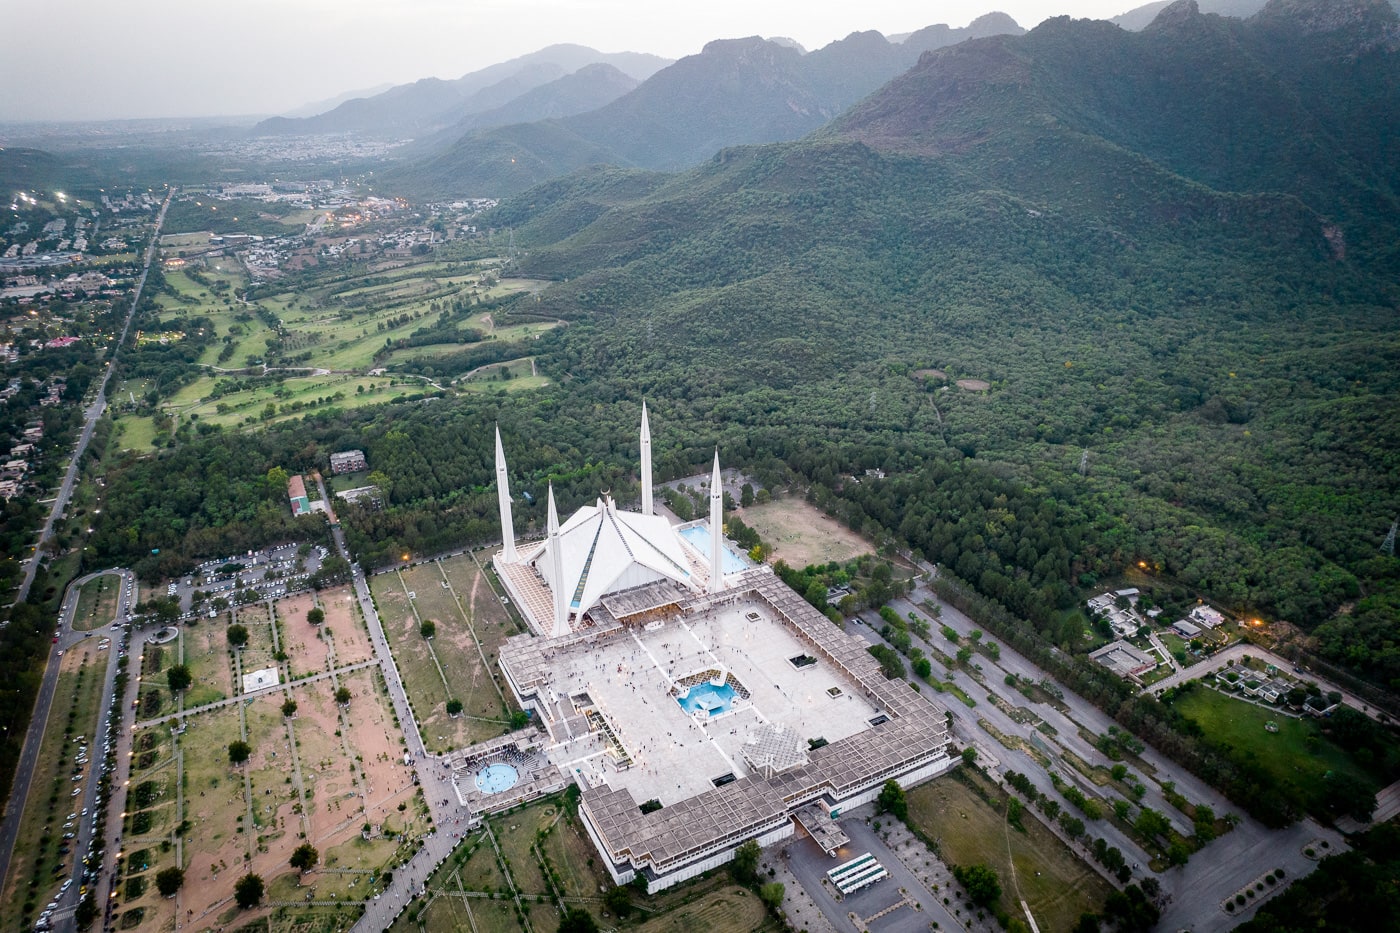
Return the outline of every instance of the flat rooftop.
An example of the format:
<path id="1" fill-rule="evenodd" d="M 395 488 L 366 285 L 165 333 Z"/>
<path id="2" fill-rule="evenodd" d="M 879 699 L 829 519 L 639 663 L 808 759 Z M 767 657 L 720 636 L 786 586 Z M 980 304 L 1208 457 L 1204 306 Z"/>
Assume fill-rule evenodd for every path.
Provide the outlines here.
<path id="1" fill-rule="evenodd" d="M 869 728 L 878 711 L 845 673 L 824 660 L 815 659 L 761 600 L 747 599 L 688 618 L 674 617 L 653 628 L 630 627 L 607 638 L 557 649 L 545 662 L 544 676 L 555 699 L 550 717 L 561 722 L 590 707 L 606 719 L 631 763 L 627 768 L 612 767 L 618 758 L 590 742 L 591 734 L 563 738 L 551 756 L 581 778 L 584 785 L 628 789 L 637 801 L 656 799 L 667 805 L 715 788 L 714 780 L 729 775 L 736 779 L 752 773 L 743 756 L 744 743 L 765 723 L 782 724 L 804 740 L 822 738 L 831 743 Z M 715 678 L 730 681 L 736 691 L 726 711 L 691 715 L 675 699 L 697 681 L 700 691 Z"/>
<path id="2" fill-rule="evenodd" d="M 537 707 L 550 736 L 546 750 L 554 764 L 583 787 L 581 814 L 618 880 L 643 867 L 660 877 L 750 837 L 776 829 L 799 808 L 822 798 L 837 804 L 868 792 L 890 777 L 932 774 L 948 766 L 946 712 L 899 679 L 885 680 L 863 641 L 841 631 L 765 568 L 746 570 L 721 594 L 687 595 L 664 617 L 621 623 L 608 612 L 585 629 L 554 638 L 513 637 L 501 651 L 501 667 L 517 696 Z M 652 799 L 663 807 L 644 814 L 639 807 Z M 809 739 L 826 739 L 821 748 L 808 749 Z M 689 712 L 675 698 L 685 694 Z"/>

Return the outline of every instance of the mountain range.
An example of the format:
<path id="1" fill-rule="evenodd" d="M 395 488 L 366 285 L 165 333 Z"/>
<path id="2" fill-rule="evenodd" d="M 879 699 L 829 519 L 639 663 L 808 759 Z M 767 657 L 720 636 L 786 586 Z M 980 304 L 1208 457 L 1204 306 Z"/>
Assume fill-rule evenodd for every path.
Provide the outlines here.
<path id="1" fill-rule="evenodd" d="M 600 162 L 668 171 L 696 164 L 724 146 L 795 139 L 817 129 L 870 92 L 913 65 L 921 53 L 969 39 L 1024 31 L 1008 15 L 988 14 L 957 30 L 941 24 L 911 34 L 901 42 L 890 42 L 877 32 L 860 32 L 806 54 L 790 42 L 757 37 L 712 41 L 699 54 L 680 59 L 602 108 L 559 119 L 502 126 L 468 133 L 439 153 L 385 174 L 383 184 L 407 193 L 423 195 L 499 195 L 513 193 L 585 165 Z"/>
<path id="2" fill-rule="evenodd" d="M 276 117 L 264 120 L 251 129 L 251 135 L 295 135 L 348 132 L 403 136 L 416 136 L 441 130 L 469 117 L 499 108 L 539 88 L 593 65 L 604 64 L 639 82 L 671 62 L 658 56 L 636 52 L 604 53 L 582 45 L 558 44 L 468 74 L 454 80 L 427 78 L 369 96 L 348 100 L 321 114 L 300 118 Z M 535 112 L 550 116 L 550 107 L 541 107 L 536 96 Z M 595 101 L 584 93 L 584 104 Z M 578 93 L 565 87 L 562 94 Z"/>

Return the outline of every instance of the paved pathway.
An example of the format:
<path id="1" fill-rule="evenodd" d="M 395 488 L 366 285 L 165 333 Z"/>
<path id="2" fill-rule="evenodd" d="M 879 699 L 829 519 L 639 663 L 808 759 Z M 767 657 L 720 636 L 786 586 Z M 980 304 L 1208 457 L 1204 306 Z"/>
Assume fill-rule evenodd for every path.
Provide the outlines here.
<path id="1" fill-rule="evenodd" d="M 427 753 L 363 573 L 352 562 L 354 590 L 397 718 L 406 739 L 413 766 L 436 829 L 422 839 L 420 848 L 405 865 L 394 868 L 392 881 L 379 896 L 365 903 L 365 913 L 353 928 L 358 933 L 378 933 L 388 928 L 416 894 L 421 893 L 430 874 L 446 859 L 470 825 L 470 810 L 459 804 L 447 762 Z M 343 530 L 338 523 L 330 526 L 337 549 L 344 559 L 351 561 Z M 317 481 L 323 501 L 329 501 L 323 480 L 318 476 Z"/>
<path id="2" fill-rule="evenodd" d="M 1249 643 L 1237 643 L 1188 668 L 1179 671 L 1148 688 L 1151 693 L 1158 695 L 1172 687 L 1178 686 L 1188 681 L 1202 678 L 1248 655 L 1261 659 L 1285 671 L 1294 671 L 1294 663 L 1264 648 Z M 1335 691 L 1341 694 L 1344 703 L 1378 720 L 1385 718 L 1383 711 L 1372 708 L 1368 702 L 1313 672 L 1309 671 L 1298 676 L 1317 683 L 1324 693 Z"/>

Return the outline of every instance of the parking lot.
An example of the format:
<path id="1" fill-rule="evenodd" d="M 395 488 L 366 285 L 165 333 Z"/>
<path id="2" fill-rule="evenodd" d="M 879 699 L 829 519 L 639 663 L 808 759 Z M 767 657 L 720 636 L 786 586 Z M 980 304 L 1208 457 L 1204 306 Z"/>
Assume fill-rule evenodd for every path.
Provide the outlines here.
<path id="1" fill-rule="evenodd" d="M 212 617 L 218 612 L 214 601 L 221 599 L 230 604 L 277 598 L 308 588 L 310 577 L 318 571 L 328 552 L 325 548 L 313 546 L 303 555 L 299 545 L 289 544 L 208 561 L 200 565 L 193 574 L 170 582 L 162 595 L 179 600 L 181 620 L 188 620 L 197 616 Z"/>

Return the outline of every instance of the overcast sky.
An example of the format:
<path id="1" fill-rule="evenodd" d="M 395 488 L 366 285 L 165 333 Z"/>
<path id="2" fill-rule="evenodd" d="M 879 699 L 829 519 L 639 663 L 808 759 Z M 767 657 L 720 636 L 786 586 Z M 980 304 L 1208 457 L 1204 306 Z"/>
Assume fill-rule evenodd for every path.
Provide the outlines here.
<path id="1" fill-rule="evenodd" d="M 559 42 L 574 42 L 609 52 L 633 50 L 676 58 L 695 53 L 710 39 L 755 35 L 792 37 L 810 50 L 861 29 L 900 34 L 938 22 L 960 27 L 984 12 L 1001 9 L 1028 29 L 1051 15 L 1106 18 L 1143 4 L 1147 0 L 947 0 L 933 3 L 908 0 L 697 0 L 403 0 L 243 0 L 221 3 L 203 0 L 0 0 L 0 19 L 6 36 L 0 56 L 0 120 L 100 119 L 278 113 L 354 90 L 430 77 L 451 78 Z"/>

